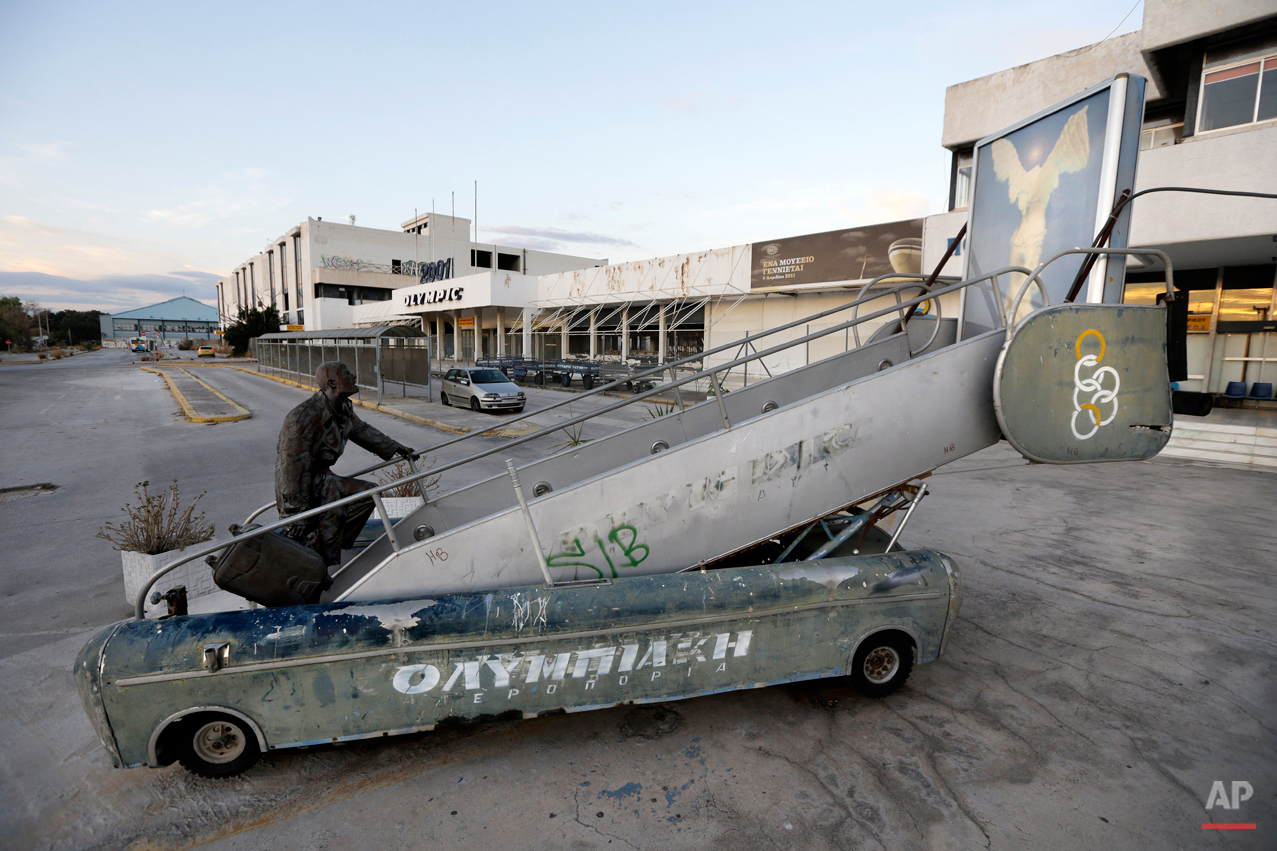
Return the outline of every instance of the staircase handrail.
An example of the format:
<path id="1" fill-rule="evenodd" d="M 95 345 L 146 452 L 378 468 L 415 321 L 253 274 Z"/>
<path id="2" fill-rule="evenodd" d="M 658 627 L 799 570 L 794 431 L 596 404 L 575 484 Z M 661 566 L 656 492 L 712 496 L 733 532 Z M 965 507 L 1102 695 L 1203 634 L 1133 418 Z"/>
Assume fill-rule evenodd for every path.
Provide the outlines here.
<path id="1" fill-rule="evenodd" d="M 372 498 L 378 504 L 384 491 L 456 468 L 468 463 L 532 441 L 568 427 L 637 403 L 667 391 L 708 378 L 716 383 L 716 375 L 751 361 L 758 360 L 914 305 L 1013 272 L 1031 274 L 1026 267 L 1009 266 L 980 276 L 928 291 L 916 297 L 824 329 L 734 359 L 669 382 L 559 423 L 466 456 L 438 467 L 425 468 L 418 472 L 258 527 L 237 536 L 234 541 L 244 541 L 301 522 L 363 499 Z M 145 604 L 149 591 L 160 578 L 180 566 L 223 550 L 233 541 L 222 541 L 199 549 L 161 567 L 147 579 L 135 600 L 135 619 L 145 619 Z M 690 357 L 652 367 L 630 376 L 626 380 L 666 371 L 682 363 L 730 348 L 730 342 Z M 754 341 L 764 336 L 848 309 L 862 302 L 857 300 L 772 329 L 749 340 Z M 463 435 L 413 452 L 417 456 L 484 434 L 487 430 Z M 398 551 L 399 545 L 394 526 L 382 505 L 377 510 L 392 544 Z M 901 288 L 916 289 L 916 280 L 896 287 L 875 292 L 871 300 L 895 293 Z M 358 476 L 376 470 L 396 461 L 391 459 L 352 474 Z M 594 395 L 623 382 L 619 380 L 579 395 Z M 272 503 L 254 511 L 245 522 L 244 526 L 276 504 Z M 575 396 L 532 413 L 554 409 L 575 402 Z M 733 427 L 728 422 L 720 394 L 715 394 L 727 428 Z M 920 277 L 892 273 L 879 278 Z M 506 423 L 527 419 L 525 415 L 502 421 Z"/>

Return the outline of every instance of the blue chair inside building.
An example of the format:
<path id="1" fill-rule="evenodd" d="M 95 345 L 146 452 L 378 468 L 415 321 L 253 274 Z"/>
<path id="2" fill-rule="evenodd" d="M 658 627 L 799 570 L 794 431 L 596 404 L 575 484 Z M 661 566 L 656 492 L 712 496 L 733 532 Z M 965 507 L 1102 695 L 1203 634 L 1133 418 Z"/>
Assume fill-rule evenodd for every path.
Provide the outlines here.
<path id="1" fill-rule="evenodd" d="M 1226 401 L 1234 400 L 1241 401 L 1245 399 L 1246 395 L 1247 386 L 1245 382 L 1235 381 L 1229 381 L 1225 390 L 1221 395 L 1221 398 Z"/>
<path id="2" fill-rule="evenodd" d="M 1273 384 L 1270 382 L 1256 382 L 1251 387 L 1250 393 L 1245 398 L 1257 402 L 1270 400 L 1273 396 Z"/>

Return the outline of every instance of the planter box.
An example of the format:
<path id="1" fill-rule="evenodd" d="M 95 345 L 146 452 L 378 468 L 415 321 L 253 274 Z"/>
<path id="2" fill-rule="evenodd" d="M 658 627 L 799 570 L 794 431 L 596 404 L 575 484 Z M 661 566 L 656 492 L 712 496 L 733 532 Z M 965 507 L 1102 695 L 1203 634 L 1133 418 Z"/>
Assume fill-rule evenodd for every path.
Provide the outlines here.
<path id="1" fill-rule="evenodd" d="M 410 515 L 424 504 L 420 496 L 414 497 L 386 497 L 382 499 L 387 512 L 394 522 Z M 384 529 L 378 512 L 375 510 L 365 525 L 356 542 L 356 548 L 366 546 L 384 533 Z"/>
<path id="2" fill-rule="evenodd" d="M 126 550 L 121 552 L 126 600 L 130 605 L 134 604 L 138 593 L 152 574 L 163 566 L 185 555 L 185 549 L 153 555 Z M 202 559 L 184 564 L 160 579 L 151 589 L 162 593 L 178 585 L 186 586 L 188 600 L 219 590 L 213 582 L 212 570 Z"/>
<path id="3" fill-rule="evenodd" d="M 418 496 L 411 497 L 383 497 L 383 503 L 387 512 L 393 520 L 401 519 L 411 514 L 424 504 L 422 499 Z M 374 510 L 373 519 L 380 519 L 380 515 Z"/>

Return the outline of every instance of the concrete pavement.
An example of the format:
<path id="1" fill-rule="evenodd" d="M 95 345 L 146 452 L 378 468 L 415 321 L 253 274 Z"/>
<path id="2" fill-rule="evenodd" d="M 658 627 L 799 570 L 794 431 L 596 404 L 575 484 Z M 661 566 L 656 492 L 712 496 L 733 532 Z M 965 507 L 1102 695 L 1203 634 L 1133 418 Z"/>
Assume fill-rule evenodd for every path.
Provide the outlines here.
<path id="1" fill-rule="evenodd" d="M 242 777 L 220 783 L 193 777 L 181 769 L 111 770 L 71 687 L 70 662 L 91 631 L 123 616 L 118 556 L 92 534 L 140 478 L 182 481 L 184 495 L 209 488 L 203 503 L 220 528 L 269 499 L 275 434 L 283 414 L 306 393 L 228 369 L 197 373 L 254 413 L 253 420 L 204 426 L 185 422 L 161 381 L 106 354 L 0 373 L 0 426 L 8 441 L 0 468 L 0 487 L 51 480 L 59 490 L 0 505 L 0 800 L 0 827 L 10 848 L 360 848 L 364 847 L 663 848 L 1267 848 L 1277 825 L 1277 617 L 1271 475 L 1172 461 L 1066 467 L 1029 465 L 1003 444 L 939 470 L 904 542 L 949 553 L 965 572 L 965 603 L 946 658 L 918 669 L 902 691 L 880 702 L 862 699 L 831 683 L 757 690 L 642 708 L 629 707 L 272 755 Z M 366 410 L 360 416 L 398 439 L 421 446 L 441 438 L 435 430 Z M 1204 808 L 1215 780 L 1250 782 L 1255 795 L 1237 811 Z M 1202 822 L 1257 821 L 1259 832 L 1202 831 Z M 342 469 L 364 466 L 372 457 L 352 448 Z M 499 454 L 475 465 L 499 473 Z M 466 443 L 500 445 L 501 439 L 476 435 Z M 512 446 L 516 462 L 536 450 Z"/>

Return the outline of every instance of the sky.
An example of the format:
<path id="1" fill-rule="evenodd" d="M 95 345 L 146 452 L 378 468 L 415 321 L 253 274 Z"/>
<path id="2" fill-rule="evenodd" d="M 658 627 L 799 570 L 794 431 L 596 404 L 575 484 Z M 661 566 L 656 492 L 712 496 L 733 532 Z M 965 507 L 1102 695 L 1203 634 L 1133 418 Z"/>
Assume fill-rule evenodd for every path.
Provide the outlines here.
<path id="1" fill-rule="evenodd" d="M 56 309 L 126 310 L 185 294 L 215 305 L 214 282 L 308 216 L 389 229 L 431 208 L 477 219 L 479 241 L 626 261 L 922 216 L 945 209 L 950 155 L 940 146 L 945 87 L 1140 28 L 1143 7 L 1132 0 L 1073 0 L 1063 22 L 1057 5 L 1036 0 L 806 3 L 332 3 L 4 2 L 0 2 L 0 291 Z"/>

